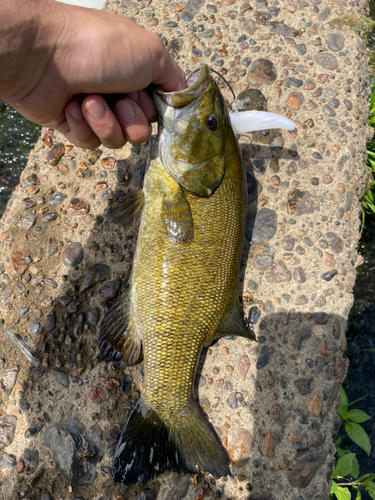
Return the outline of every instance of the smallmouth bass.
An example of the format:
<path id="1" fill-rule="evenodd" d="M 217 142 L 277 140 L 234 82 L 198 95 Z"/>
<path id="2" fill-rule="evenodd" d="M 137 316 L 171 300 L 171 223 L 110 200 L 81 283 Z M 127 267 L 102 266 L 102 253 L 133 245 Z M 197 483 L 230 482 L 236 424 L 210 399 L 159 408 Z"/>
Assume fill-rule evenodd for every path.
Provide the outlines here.
<path id="1" fill-rule="evenodd" d="M 142 394 L 124 426 L 114 457 L 112 471 L 116 481 L 130 484 L 144 481 L 167 470 L 183 471 L 191 473 L 206 472 L 218 477 L 230 474 L 229 459 L 214 430 L 192 394 L 196 368 L 202 348 L 209 346 L 214 339 L 229 334 L 254 338 L 245 326 L 237 290 L 237 282 L 243 243 L 247 197 L 246 178 L 236 137 L 233 133 L 223 97 L 205 65 L 192 84 L 184 90 L 171 93 L 154 90 L 153 99 L 159 115 L 158 137 L 151 149 L 143 190 L 112 205 L 107 213 L 108 219 L 120 224 L 128 224 L 141 217 L 140 226 L 129 291 L 118 299 L 103 319 L 99 333 L 100 358 L 107 361 L 122 360 L 129 366 L 144 358 L 144 380 Z"/>

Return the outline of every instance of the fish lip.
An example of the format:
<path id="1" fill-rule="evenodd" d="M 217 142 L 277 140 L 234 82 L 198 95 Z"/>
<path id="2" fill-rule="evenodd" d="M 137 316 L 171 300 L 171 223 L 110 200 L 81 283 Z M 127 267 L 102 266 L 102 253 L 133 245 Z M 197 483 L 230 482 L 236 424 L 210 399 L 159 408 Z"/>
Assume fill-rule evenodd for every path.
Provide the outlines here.
<path id="1" fill-rule="evenodd" d="M 203 65 L 199 72 L 194 82 L 186 88 L 182 90 L 171 92 L 166 92 L 157 87 L 153 87 L 153 93 L 155 97 L 159 99 L 165 104 L 176 109 L 181 108 L 189 104 L 202 95 L 209 85 L 211 78 L 209 67 L 207 65 Z"/>

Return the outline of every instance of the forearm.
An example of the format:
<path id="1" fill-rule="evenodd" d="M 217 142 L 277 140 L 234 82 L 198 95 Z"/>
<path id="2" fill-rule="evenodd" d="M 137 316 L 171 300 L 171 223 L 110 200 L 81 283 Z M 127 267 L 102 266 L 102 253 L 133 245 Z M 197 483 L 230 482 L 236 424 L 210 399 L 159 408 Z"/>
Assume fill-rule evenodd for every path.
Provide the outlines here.
<path id="1" fill-rule="evenodd" d="M 1 69 L 0 76 L 0 97 L 6 100 L 22 98 L 36 86 L 43 73 L 44 69 L 53 58 L 53 54 L 64 24 L 55 17 L 62 14 L 58 4 L 52 0 L 0 0 L 0 65 Z"/>

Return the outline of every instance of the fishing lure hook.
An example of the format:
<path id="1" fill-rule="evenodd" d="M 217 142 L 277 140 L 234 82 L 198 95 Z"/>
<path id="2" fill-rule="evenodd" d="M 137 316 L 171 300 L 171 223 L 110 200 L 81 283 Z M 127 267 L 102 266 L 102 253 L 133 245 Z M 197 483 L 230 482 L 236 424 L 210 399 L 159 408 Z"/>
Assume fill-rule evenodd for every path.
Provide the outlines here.
<path id="1" fill-rule="evenodd" d="M 229 107 L 232 112 L 233 110 L 232 105 L 235 101 L 236 100 L 236 96 L 232 88 L 227 80 L 218 72 L 212 68 L 209 68 L 209 70 L 217 75 L 223 80 L 230 90 L 232 94 L 233 98 L 232 102 L 228 104 Z M 186 79 L 186 83 L 188 83 L 189 80 L 192 75 L 199 71 L 200 71 L 201 68 L 199 68 L 190 73 Z"/>

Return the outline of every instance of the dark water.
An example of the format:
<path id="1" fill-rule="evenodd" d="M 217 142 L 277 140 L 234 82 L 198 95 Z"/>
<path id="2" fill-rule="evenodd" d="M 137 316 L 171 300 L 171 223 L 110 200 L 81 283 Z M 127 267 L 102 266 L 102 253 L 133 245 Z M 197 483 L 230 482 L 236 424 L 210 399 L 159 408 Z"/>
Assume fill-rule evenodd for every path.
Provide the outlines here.
<path id="1" fill-rule="evenodd" d="M 20 175 L 27 162 L 30 151 L 40 136 L 41 127 L 34 124 L 25 119 L 16 111 L 0 100 L 0 218 L 4 211 L 6 203 L 13 189 L 18 183 Z"/>

